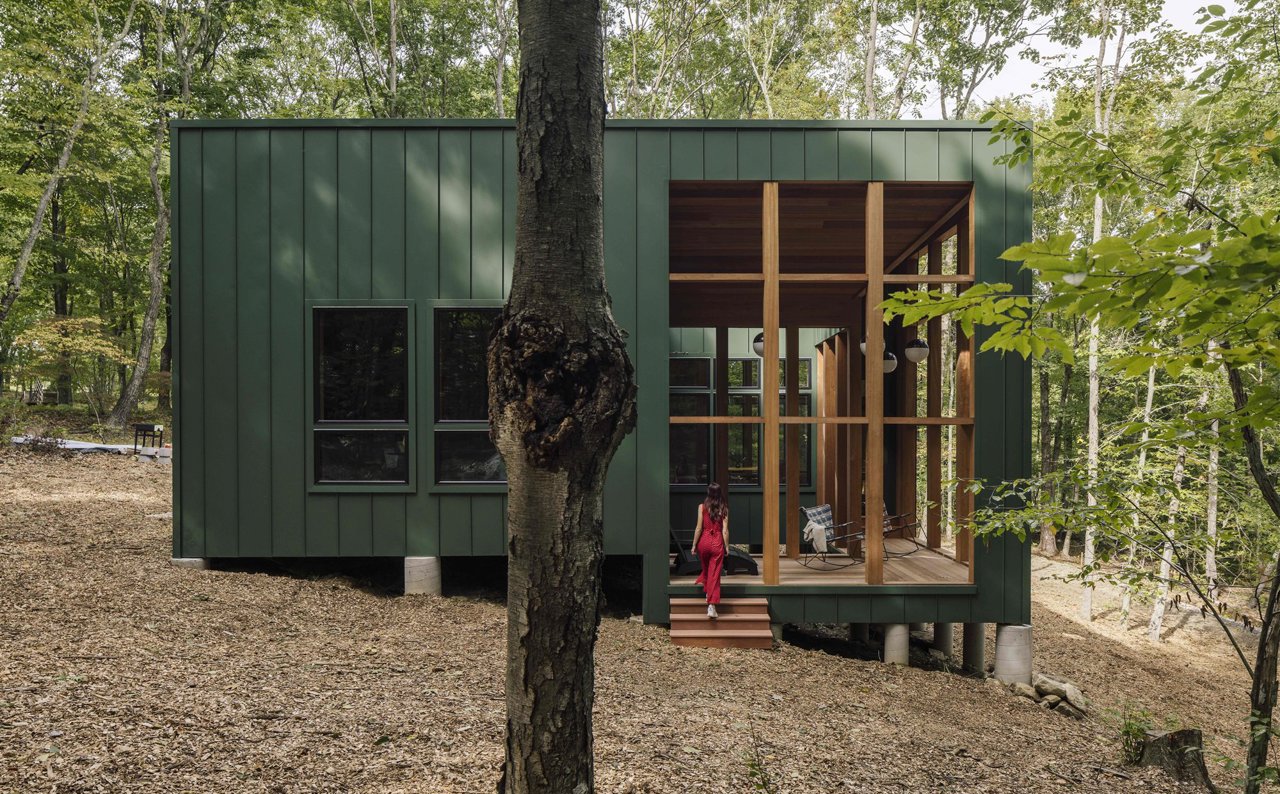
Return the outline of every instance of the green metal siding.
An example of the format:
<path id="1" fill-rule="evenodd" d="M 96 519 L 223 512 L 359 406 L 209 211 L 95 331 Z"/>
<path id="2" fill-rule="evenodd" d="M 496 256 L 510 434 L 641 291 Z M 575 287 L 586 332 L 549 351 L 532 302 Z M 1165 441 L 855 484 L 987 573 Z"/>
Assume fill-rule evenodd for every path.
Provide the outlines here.
<path id="1" fill-rule="evenodd" d="M 194 121 L 175 123 L 172 138 L 177 359 L 174 554 L 188 557 L 303 556 L 499 555 L 505 553 L 504 498 L 501 486 L 436 486 L 432 484 L 431 302 L 506 298 L 514 259 L 515 139 L 511 122 L 364 120 Z M 714 343 L 705 329 L 667 329 L 667 212 L 669 179 L 818 180 L 975 180 L 977 269 L 980 280 L 1008 280 L 1029 291 L 1029 278 L 997 255 L 1030 233 L 1029 169 L 997 166 L 1003 143 L 989 144 L 989 128 L 965 122 L 610 122 L 606 131 L 604 197 L 606 267 L 615 316 L 625 330 L 638 375 L 640 425 L 615 456 L 605 490 L 606 552 L 644 555 L 645 618 L 667 619 L 666 531 L 672 516 L 667 457 L 668 353 Z M 309 493 L 305 303 L 339 298 L 405 299 L 414 305 L 416 485 L 409 493 Z M 885 619 L 1013 622 L 1029 620 L 1029 548 L 1011 537 L 978 546 L 976 586 L 934 590 L 774 593 L 775 612 L 803 621 Z M 981 354 L 977 361 L 977 475 L 991 482 L 1030 472 L 1030 368 L 1019 359 Z M 744 329 L 734 331 L 734 348 L 750 343 Z"/>

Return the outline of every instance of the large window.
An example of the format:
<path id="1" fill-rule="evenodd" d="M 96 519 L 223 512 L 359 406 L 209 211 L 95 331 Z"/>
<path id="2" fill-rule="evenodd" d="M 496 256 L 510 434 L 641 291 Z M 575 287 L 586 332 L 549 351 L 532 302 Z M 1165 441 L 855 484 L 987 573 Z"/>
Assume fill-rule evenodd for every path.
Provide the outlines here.
<path id="1" fill-rule="evenodd" d="M 487 371 L 487 350 L 490 334 L 501 312 L 499 308 L 468 308 L 437 308 L 434 313 L 435 409 L 434 443 L 435 453 L 435 481 L 442 484 L 501 483 L 506 481 L 506 471 L 500 456 L 489 437 Z"/>
<path id="2" fill-rule="evenodd" d="M 313 484 L 322 486 L 407 485 L 411 484 L 410 421 L 410 309 L 406 306 L 343 305 L 314 307 L 312 316 L 313 432 Z"/>

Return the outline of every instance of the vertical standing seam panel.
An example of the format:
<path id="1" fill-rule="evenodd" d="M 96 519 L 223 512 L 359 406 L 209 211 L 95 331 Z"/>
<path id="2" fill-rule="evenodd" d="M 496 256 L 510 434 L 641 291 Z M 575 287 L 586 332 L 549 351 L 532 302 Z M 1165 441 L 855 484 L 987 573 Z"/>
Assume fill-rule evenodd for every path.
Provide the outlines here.
<path id="1" fill-rule="evenodd" d="M 181 457 L 181 530 L 180 555 L 186 557 L 207 557 L 204 474 L 206 468 L 204 406 L 204 347 L 203 178 L 203 130 L 179 131 L 180 145 L 179 176 L 181 193 L 178 205 L 180 280 L 176 323 L 180 330 L 179 345 L 175 359 L 178 380 L 175 406 L 181 416 L 180 437 L 174 441 Z"/>
<path id="2" fill-rule="evenodd" d="M 271 506 L 272 555 L 278 557 L 301 557 L 306 555 L 305 509 L 307 481 L 305 445 L 310 437 L 305 421 L 306 386 L 303 356 L 306 351 L 303 270 L 303 131 L 293 129 L 271 130 L 270 171 L 270 334 L 271 464 L 272 501 Z"/>
<path id="3" fill-rule="evenodd" d="M 938 157 L 939 179 L 943 181 L 971 181 L 973 177 L 973 154 L 972 147 L 973 133 L 969 131 L 942 130 L 938 134 Z"/>
<path id="4" fill-rule="evenodd" d="M 994 162 L 1003 152 L 1003 142 L 989 143 L 985 132 L 971 132 L 971 141 L 975 188 L 975 273 L 978 282 L 1001 281 L 1005 274 L 1003 265 L 998 258 L 1005 238 L 1005 167 Z M 975 477 L 988 483 L 998 482 L 1005 477 L 1004 448 L 1009 439 L 1007 434 L 1003 359 L 997 352 L 978 353 L 974 365 L 974 375 L 976 379 L 974 445 Z M 1005 595 L 1011 584 L 1006 580 L 1006 545 L 1015 539 L 1010 536 L 975 543 L 975 583 L 979 588 L 975 618 L 987 622 L 1005 622 Z M 979 329 L 977 337 L 978 348 L 989 335 L 989 330 Z M 985 506 L 988 493 L 978 494 L 977 507 Z"/>
<path id="5" fill-rule="evenodd" d="M 371 299 L 372 271 L 372 168 L 371 129 L 354 129 L 338 131 L 338 297 L 344 299 Z M 339 554 L 343 556 L 371 556 L 373 551 L 372 507 L 373 495 L 366 493 L 344 493 L 339 496 Z"/>
<path id="6" fill-rule="evenodd" d="M 469 556 L 473 554 L 472 539 L 472 523 L 471 496 L 464 494 L 445 494 L 438 497 L 440 516 L 440 554 L 444 556 Z"/>
<path id="7" fill-rule="evenodd" d="M 478 299 L 500 299 L 503 295 L 503 148 L 502 130 L 474 130 L 471 136 L 470 208 L 471 224 L 471 297 Z"/>
<path id="8" fill-rule="evenodd" d="M 456 300 L 471 298 L 471 270 L 470 153 L 471 131 L 464 129 L 444 129 L 439 132 L 440 202 L 440 247 L 439 296 L 444 299 Z"/>
<path id="9" fill-rule="evenodd" d="M 205 441 L 206 549 L 209 557 L 233 557 L 238 555 L 238 496 L 237 399 L 236 214 L 236 130 L 219 129 L 204 132 L 203 248 L 204 312 L 205 331 L 203 353 L 206 371 L 215 376 L 205 379 L 204 388 L 206 437 Z"/>
<path id="10" fill-rule="evenodd" d="M 872 133 L 868 130 L 839 130 L 838 134 L 838 166 L 839 180 L 864 181 L 871 179 L 872 171 Z"/>
<path id="11" fill-rule="evenodd" d="M 671 132 L 671 180 L 704 180 L 704 167 L 703 130 L 679 130 Z"/>
<path id="12" fill-rule="evenodd" d="M 645 309 L 637 312 L 636 335 L 639 426 L 637 430 L 637 504 L 643 511 L 637 518 L 640 550 L 645 556 L 644 612 L 647 620 L 664 620 L 667 612 L 666 587 L 668 575 L 666 561 L 667 534 L 661 525 L 668 520 L 669 489 L 668 484 L 668 343 L 668 222 L 670 155 L 670 134 L 662 130 L 637 130 L 637 201 L 636 212 L 637 246 L 637 306 Z"/>
<path id="13" fill-rule="evenodd" d="M 771 178 L 771 139 L 769 130 L 740 130 L 737 135 L 738 178 L 744 180 L 766 180 Z"/>
<path id="14" fill-rule="evenodd" d="M 801 130 L 773 130 L 770 134 L 770 164 L 771 172 L 769 180 L 803 180 L 805 176 L 805 132 Z"/>
<path id="15" fill-rule="evenodd" d="M 606 131 L 604 142 L 604 250 L 607 287 L 611 296 L 614 319 L 626 333 L 627 352 L 634 366 L 637 362 L 636 229 L 636 133 L 632 130 Z M 605 486 L 603 510 L 605 551 L 609 554 L 634 554 L 637 550 L 637 459 L 638 431 L 633 431 L 623 440 L 610 464 Z M 641 522 L 648 532 L 653 528 Z"/>
<path id="16" fill-rule="evenodd" d="M 182 168 L 181 139 L 182 133 L 171 128 L 168 133 L 170 150 L 170 180 L 168 195 L 171 217 L 170 235 L 171 239 L 170 270 L 171 310 L 170 319 L 169 342 L 174 351 L 181 352 L 180 313 L 181 281 L 180 277 L 181 265 L 181 174 Z M 180 453 L 175 445 L 171 460 L 172 471 L 171 488 L 172 510 L 171 533 L 171 554 L 173 558 L 182 558 L 182 470 Z M 172 359 L 171 364 L 171 420 L 170 434 L 173 439 L 180 431 L 180 399 L 177 395 L 177 386 L 180 382 L 181 374 L 177 359 Z"/>
<path id="17" fill-rule="evenodd" d="M 934 181 L 939 180 L 939 132 L 935 130 L 908 130 L 905 134 L 905 176 L 907 180 Z"/>
<path id="18" fill-rule="evenodd" d="M 877 181 L 892 181 L 906 179 L 906 166 L 905 133 L 901 130 L 876 130 L 871 133 L 872 141 L 872 172 L 871 179 Z"/>
<path id="19" fill-rule="evenodd" d="M 704 178 L 710 180 L 734 180 L 738 179 L 737 156 L 737 133 L 732 130 L 706 130 L 703 136 L 704 153 L 703 162 Z"/>
<path id="20" fill-rule="evenodd" d="M 337 131 L 329 129 L 309 129 L 304 132 L 304 194 L 303 198 L 304 270 L 304 299 L 332 299 L 338 296 L 338 147 Z M 310 493 L 306 499 L 306 552 L 309 557 L 332 557 L 340 554 L 337 495 Z M 311 426 L 305 423 L 312 414 L 312 405 L 304 403 L 301 411 L 305 444 L 314 444 Z M 311 341 L 304 335 L 302 351 L 309 350 Z M 311 385 L 304 383 L 304 397 L 311 397 Z M 314 470 L 305 473 L 308 483 L 314 479 Z M 303 315 L 304 329 L 307 318 Z"/>
<path id="21" fill-rule="evenodd" d="M 504 497 L 500 494 L 478 494 L 471 497 L 471 554 L 478 556 L 502 556 L 506 549 L 503 513 Z"/>
<path id="22" fill-rule="evenodd" d="M 805 143 L 804 164 L 804 179 L 809 180 L 835 180 L 839 178 L 839 147 L 838 132 L 834 130 L 806 130 L 804 134 Z"/>
<path id="23" fill-rule="evenodd" d="M 406 184 L 405 131 L 400 129 L 374 129 L 371 134 L 372 169 L 371 176 L 371 296 L 376 299 L 400 299 L 405 297 Z M 372 531 L 372 553 L 376 556 L 404 556 L 406 545 L 406 494 L 381 493 L 372 495 L 371 513 Z M 417 361 L 409 360 L 410 383 L 417 385 Z M 409 405 L 410 432 L 414 433 L 418 427 L 414 406 Z M 411 340 L 409 348 L 411 354 L 418 354 L 417 345 Z M 419 478 L 425 476 L 422 469 L 417 469 Z M 410 395 L 416 395 L 416 388 L 411 388 Z"/>
<path id="24" fill-rule="evenodd" d="M 416 387 L 415 394 L 415 433 L 418 483 L 416 491 L 406 497 L 406 554 L 412 556 L 434 556 L 439 554 L 439 512 L 436 500 L 429 492 L 430 458 L 434 454 L 433 417 L 430 412 L 434 354 L 430 343 L 434 319 L 427 302 L 437 296 L 439 277 L 439 134 L 437 130 L 414 130 L 405 132 L 405 274 L 406 296 L 416 301 L 415 340 Z"/>
<path id="25" fill-rule="evenodd" d="M 1005 479 L 1029 477 L 1031 473 L 1031 362 L 1016 355 L 1007 355 L 1004 360 L 1007 397 L 1007 431 L 1010 442 L 1006 448 Z M 1006 170 L 1006 196 L 1005 207 L 1006 227 L 1005 248 L 1028 241 L 1031 235 L 1029 208 L 1029 166 L 1024 164 Z M 1006 576 L 1011 583 L 1010 593 L 1006 601 L 1006 612 L 1010 621 L 1029 622 L 1030 586 L 1030 539 L 1021 542 L 1012 536 L 1007 539 Z M 1027 294 L 1031 293 L 1031 275 L 1014 262 L 1003 262 L 1006 281 L 1014 286 L 1015 293 Z M 1008 153 L 1009 143 L 1006 139 L 1004 151 Z"/>
<path id="26" fill-rule="evenodd" d="M 509 296 L 514 266 L 515 246 L 517 174 L 517 157 L 515 130 L 503 130 L 503 269 L 502 296 L 504 300 Z"/>
<path id="27" fill-rule="evenodd" d="M 238 557 L 267 557 L 273 554 L 271 539 L 271 461 L 269 453 L 272 435 L 270 403 L 272 357 L 270 345 L 261 343 L 270 337 L 271 298 L 270 291 L 270 131 L 265 129 L 238 130 L 235 171 L 237 186 L 236 219 L 236 338 L 244 342 L 238 346 L 236 379 L 237 387 L 237 448 L 241 454 L 234 467 L 238 476 Z"/>

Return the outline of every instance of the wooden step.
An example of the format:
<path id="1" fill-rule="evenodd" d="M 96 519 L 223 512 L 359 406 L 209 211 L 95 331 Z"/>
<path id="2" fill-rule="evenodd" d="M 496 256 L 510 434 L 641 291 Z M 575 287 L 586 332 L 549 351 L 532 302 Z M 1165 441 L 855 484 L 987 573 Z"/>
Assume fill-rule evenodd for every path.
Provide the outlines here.
<path id="1" fill-rule="evenodd" d="M 734 614 L 747 614 L 768 615 L 768 600 L 764 598 L 724 598 L 717 607 L 719 613 L 723 615 Z M 681 614 L 701 614 L 705 616 L 707 605 L 705 599 L 697 598 L 670 598 L 670 610 L 672 615 Z"/>
<path id="2" fill-rule="evenodd" d="M 685 647 L 762 649 L 773 649 L 773 638 L 771 630 L 741 630 L 731 631 L 673 628 L 670 633 L 673 644 Z"/>
<path id="3" fill-rule="evenodd" d="M 737 614 L 721 613 L 717 619 L 711 619 L 704 612 L 696 614 L 672 614 L 670 618 L 671 630 L 701 630 L 719 633 L 743 630 L 770 630 L 771 622 L 768 613 L 754 614 Z"/>

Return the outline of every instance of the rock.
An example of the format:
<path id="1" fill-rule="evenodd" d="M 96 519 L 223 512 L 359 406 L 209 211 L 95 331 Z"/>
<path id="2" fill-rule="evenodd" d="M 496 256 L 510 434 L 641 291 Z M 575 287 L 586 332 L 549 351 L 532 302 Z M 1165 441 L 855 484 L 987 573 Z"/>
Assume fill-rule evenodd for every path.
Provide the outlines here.
<path id="1" fill-rule="evenodd" d="M 1059 695 L 1049 694 L 1043 696 L 1042 702 L 1046 704 L 1048 707 L 1053 708 L 1063 701 Z"/>
<path id="2" fill-rule="evenodd" d="M 1159 767 L 1181 782 L 1189 782 L 1200 786 L 1212 793 L 1217 792 L 1208 775 L 1203 756 L 1203 743 L 1201 731 L 1197 729 L 1185 729 L 1174 731 L 1147 731 L 1143 739 L 1143 748 L 1138 765 Z"/>
<path id="3" fill-rule="evenodd" d="M 1056 695 L 1066 701 L 1081 711 L 1088 712 L 1091 708 L 1090 702 L 1083 694 L 1080 689 L 1070 682 L 1056 679 L 1040 673 L 1034 673 L 1032 683 L 1037 692 L 1043 695 Z"/>
<path id="4" fill-rule="evenodd" d="M 1076 708 L 1070 703 L 1066 701 L 1062 701 L 1053 709 L 1056 713 L 1079 720 L 1084 720 L 1086 716 L 1084 712 Z"/>
<path id="5" fill-rule="evenodd" d="M 1039 696 L 1035 688 L 1021 682 L 1015 682 L 1008 687 L 1012 693 L 1029 699 L 1033 701 L 1037 701 Z"/>

